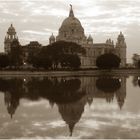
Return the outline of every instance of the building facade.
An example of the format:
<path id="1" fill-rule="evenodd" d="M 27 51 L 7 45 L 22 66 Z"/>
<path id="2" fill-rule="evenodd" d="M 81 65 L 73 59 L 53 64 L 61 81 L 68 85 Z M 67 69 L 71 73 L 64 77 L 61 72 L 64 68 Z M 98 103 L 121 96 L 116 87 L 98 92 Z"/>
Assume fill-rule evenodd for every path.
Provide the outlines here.
<path id="1" fill-rule="evenodd" d="M 58 34 L 55 38 L 53 34 L 52 35 L 49 39 L 50 44 L 56 41 L 63 41 L 74 42 L 80 45 L 85 48 L 86 51 L 86 55 L 82 56 L 81 57 L 81 67 L 85 68 L 89 68 L 96 67 L 96 61 L 97 57 L 103 54 L 112 52 L 121 58 L 121 67 L 125 67 L 126 63 L 126 45 L 124 36 L 121 31 L 117 39 L 116 45 L 114 45 L 114 43 L 111 39 L 107 39 L 105 43 L 94 43 L 93 40 L 92 36 L 90 35 L 87 37 L 85 34 L 84 29 L 81 24 L 81 23 L 78 18 L 75 17 L 74 14 L 72 7 L 72 5 L 71 4 L 69 15 L 62 23 L 62 24 L 59 29 Z"/>
<path id="2" fill-rule="evenodd" d="M 78 18 L 75 17 L 72 7 L 72 5 L 71 5 L 69 13 L 69 15 L 62 23 L 62 24 L 59 29 L 58 34 L 56 37 L 52 34 L 49 39 L 49 44 L 51 44 L 57 41 L 61 41 L 74 42 L 82 46 L 86 50 L 86 54 L 80 56 L 81 64 L 81 68 L 92 68 L 96 67 L 96 59 L 101 55 L 107 53 L 113 53 L 120 57 L 121 61 L 121 67 L 125 67 L 126 65 L 126 47 L 127 49 L 124 36 L 121 31 L 117 38 L 116 45 L 111 39 L 107 39 L 105 43 L 94 43 L 92 36 L 90 35 L 87 37 L 85 34 L 84 29 L 81 24 L 81 23 Z M 11 43 L 14 41 L 18 41 L 18 37 L 17 37 L 15 29 L 11 23 L 11 25 L 7 32 L 7 34 L 5 38 L 4 45 L 5 53 L 9 53 L 11 49 Z M 36 47 L 36 46 L 40 47 L 42 45 L 35 41 L 34 42 L 30 42 L 30 44 L 28 45 L 23 46 L 24 56 L 24 60 L 26 60 L 26 56 L 28 56 L 29 51 Z"/>

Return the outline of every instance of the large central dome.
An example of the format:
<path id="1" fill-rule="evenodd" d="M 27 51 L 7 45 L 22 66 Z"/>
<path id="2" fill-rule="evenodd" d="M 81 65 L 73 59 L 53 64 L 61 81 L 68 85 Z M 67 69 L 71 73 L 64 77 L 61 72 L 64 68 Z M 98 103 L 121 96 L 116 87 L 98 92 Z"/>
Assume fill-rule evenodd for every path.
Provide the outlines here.
<path id="1" fill-rule="evenodd" d="M 59 29 L 59 34 L 56 39 L 56 40 L 60 40 L 69 41 L 76 42 L 80 44 L 82 43 L 79 43 L 84 41 L 82 40 L 86 40 L 86 38 L 84 34 L 84 30 L 79 20 L 75 17 L 73 12 L 72 5 L 71 6 L 69 14 L 69 18 L 68 16 L 62 23 L 61 27 Z"/>
<path id="2" fill-rule="evenodd" d="M 66 18 L 63 22 L 61 26 L 61 28 L 69 26 L 68 27 L 74 26 L 78 26 L 76 27 L 82 28 L 80 21 L 76 18 L 74 17 L 69 17 L 67 18 Z"/>
<path id="3" fill-rule="evenodd" d="M 80 21 L 75 17 L 73 12 L 72 7 L 71 7 L 69 15 L 69 17 L 64 20 L 60 28 L 60 30 L 64 28 L 66 29 L 67 28 L 71 29 L 76 28 L 80 29 L 78 30 L 83 30 L 83 26 L 82 28 Z"/>

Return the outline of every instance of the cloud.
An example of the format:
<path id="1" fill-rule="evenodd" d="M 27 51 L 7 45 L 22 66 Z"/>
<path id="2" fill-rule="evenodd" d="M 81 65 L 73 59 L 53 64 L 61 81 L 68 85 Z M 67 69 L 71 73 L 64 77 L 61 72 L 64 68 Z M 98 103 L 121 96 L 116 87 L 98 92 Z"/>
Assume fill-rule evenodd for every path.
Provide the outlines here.
<path id="1" fill-rule="evenodd" d="M 21 32 L 25 34 L 38 35 L 42 35 L 40 36 L 48 35 L 48 33 L 39 31 L 28 30 L 25 30 Z"/>
<path id="2" fill-rule="evenodd" d="M 140 18 L 139 20 L 140 14 L 140 1 L 124 0 L 125 1 L 119 0 L 111 0 L 113 1 L 107 0 L 85 0 L 87 1 L 81 0 L 69 0 L 65 1 L 61 0 L 21 0 L 6 0 L 4 1 L 0 1 L 0 30 L 1 28 L 0 45 L 1 45 L 0 50 L 3 50 L 3 43 L 6 32 L 12 22 L 15 27 L 17 32 L 20 40 L 22 40 L 22 44 L 23 43 L 31 40 L 30 39 L 34 40 L 43 41 L 40 43 L 48 43 L 49 33 L 50 35 L 53 31 L 56 36 L 63 20 L 68 16 L 69 12 L 69 4 L 73 5 L 74 12 L 76 17 L 80 20 L 85 30 L 85 34 L 90 34 L 94 35 L 94 42 L 102 41 L 104 42 L 108 36 L 112 36 L 113 39 L 116 38 L 120 30 L 122 31 L 127 38 L 126 41 L 128 47 L 127 51 L 129 56 L 133 54 L 133 53 L 137 52 L 139 41 L 138 39 L 134 39 L 137 31 L 137 36 L 140 36 L 140 33 L 138 33 L 137 28 L 140 24 Z M 28 32 L 33 30 L 32 35 Z M 23 31 L 28 31 L 26 33 Z M 44 32 L 47 31 L 47 33 Z"/>
<path id="3" fill-rule="evenodd" d="M 43 106 L 44 107 L 45 105 L 45 108 L 50 108 L 50 107 L 49 103 L 45 100 L 41 100 L 37 102 L 27 102 L 27 101 L 22 103 L 22 106 L 30 108 L 28 107 L 34 107 Z M 24 113 L 23 116 L 25 115 Z"/>

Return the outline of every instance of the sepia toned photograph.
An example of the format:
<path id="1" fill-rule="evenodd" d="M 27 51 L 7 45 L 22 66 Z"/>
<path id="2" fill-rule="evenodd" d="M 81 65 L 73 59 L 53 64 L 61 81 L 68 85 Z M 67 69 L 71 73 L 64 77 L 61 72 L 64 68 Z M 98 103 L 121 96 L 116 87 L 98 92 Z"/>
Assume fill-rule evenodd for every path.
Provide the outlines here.
<path id="1" fill-rule="evenodd" d="M 0 139 L 140 139 L 140 44 L 140 0 L 0 0 Z"/>

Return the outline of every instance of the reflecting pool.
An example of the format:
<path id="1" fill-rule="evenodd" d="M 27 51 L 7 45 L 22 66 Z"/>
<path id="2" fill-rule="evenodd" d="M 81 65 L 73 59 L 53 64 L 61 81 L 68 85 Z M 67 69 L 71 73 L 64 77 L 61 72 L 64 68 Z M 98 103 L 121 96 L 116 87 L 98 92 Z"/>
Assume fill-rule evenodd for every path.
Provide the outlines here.
<path id="1" fill-rule="evenodd" d="M 8 77 L 0 78 L 0 138 L 69 138 L 107 138 L 105 139 L 114 138 L 130 138 L 128 139 L 140 138 L 140 76 L 123 76 L 118 76 L 78 77 L 30 77 L 12 78 Z"/>

